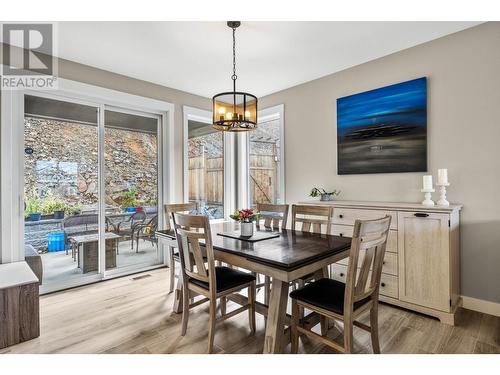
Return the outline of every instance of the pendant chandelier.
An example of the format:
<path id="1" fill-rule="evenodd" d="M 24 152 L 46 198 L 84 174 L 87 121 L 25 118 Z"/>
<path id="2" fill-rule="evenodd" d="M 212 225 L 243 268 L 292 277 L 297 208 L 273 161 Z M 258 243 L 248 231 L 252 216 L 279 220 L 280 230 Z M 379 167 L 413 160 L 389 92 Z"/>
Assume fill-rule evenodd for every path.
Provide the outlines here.
<path id="1" fill-rule="evenodd" d="M 235 34 L 236 30 L 240 25 L 240 21 L 228 21 L 227 26 L 231 28 L 233 33 L 233 73 L 231 77 L 233 84 L 233 91 L 220 93 L 213 97 L 213 127 L 218 130 L 223 131 L 228 131 L 232 132 L 253 130 L 257 128 L 257 97 L 248 93 L 236 91 L 236 53 Z"/>

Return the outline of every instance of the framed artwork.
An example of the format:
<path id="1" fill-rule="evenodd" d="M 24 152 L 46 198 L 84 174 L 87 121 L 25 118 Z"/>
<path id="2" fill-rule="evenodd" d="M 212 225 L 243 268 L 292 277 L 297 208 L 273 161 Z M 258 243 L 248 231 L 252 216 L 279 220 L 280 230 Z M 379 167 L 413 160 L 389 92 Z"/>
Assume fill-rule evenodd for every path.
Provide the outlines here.
<path id="1" fill-rule="evenodd" d="M 427 81 L 426 76 L 418 79 L 408 81 L 348 96 L 337 99 L 337 129 L 338 175 L 352 174 L 386 173 L 407 172 L 427 172 Z"/>

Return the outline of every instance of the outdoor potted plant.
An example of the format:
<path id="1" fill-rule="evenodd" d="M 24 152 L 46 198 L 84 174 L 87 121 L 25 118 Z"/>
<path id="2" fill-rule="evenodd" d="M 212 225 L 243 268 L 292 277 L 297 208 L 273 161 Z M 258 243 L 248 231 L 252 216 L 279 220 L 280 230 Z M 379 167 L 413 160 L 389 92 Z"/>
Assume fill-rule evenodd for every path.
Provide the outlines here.
<path id="1" fill-rule="evenodd" d="M 37 193 L 36 192 L 32 192 L 32 193 L 26 196 L 25 205 L 25 218 L 28 218 L 30 222 L 31 221 L 40 221 L 41 217 L 41 202 L 39 197 Z"/>
<path id="2" fill-rule="evenodd" d="M 243 209 L 235 211 L 230 217 L 234 220 L 240 223 L 241 236 L 246 237 L 251 237 L 253 234 L 254 224 L 252 223 L 259 219 L 260 214 L 252 209 L 248 208 L 247 209 Z"/>
<path id="3" fill-rule="evenodd" d="M 65 214 L 69 216 L 72 216 L 81 214 L 81 208 L 79 205 L 71 206 L 68 205 L 65 210 Z"/>
<path id="4" fill-rule="evenodd" d="M 334 190 L 330 192 L 328 192 L 324 189 L 322 188 L 318 188 L 314 187 L 311 191 L 309 195 L 312 197 L 317 198 L 315 197 L 320 197 L 320 201 L 332 201 L 334 197 L 340 194 L 340 190 Z"/>
<path id="5" fill-rule="evenodd" d="M 135 187 L 131 187 L 126 191 L 122 193 L 121 205 L 125 210 L 127 212 L 135 212 L 138 204 L 137 195 L 137 188 Z"/>
<path id="6" fill-rule="evenodd" d="M 64 201 L 52 195 L 48 195 L 42 200 L 41 205 L 41 213 L 45 215 L 53 215 L 53 219 L 63 219 L 65 214 L 66 204 Z"/>

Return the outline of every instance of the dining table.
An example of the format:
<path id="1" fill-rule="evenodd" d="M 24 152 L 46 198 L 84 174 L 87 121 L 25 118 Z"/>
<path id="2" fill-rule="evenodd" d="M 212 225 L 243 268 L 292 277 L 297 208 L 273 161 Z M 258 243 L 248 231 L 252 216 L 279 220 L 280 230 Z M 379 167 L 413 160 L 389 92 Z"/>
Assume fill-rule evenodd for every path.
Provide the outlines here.
<path id="1" fill-rule="evenodd" d="M 256 273 L 271 277 L 271 291 L 268 305 L 256 301 L 256 312 L 266 316 L 266 326 L 263 353 L 281 353 L 290 339 L 290 323 L 291 317 L 286 313 L 290 283 L 301 278 L 312 275 L 316 278 L 328 277 L 327 267 L 331 264 L 348 257 L 350 248 L 351 239 L 345 237 L 286 229 L 279 230 L 257 226 L 255 234 L 271 231 L 278 232 L 279 236 L 252 242 L 252 237 L 240 239 L 227 237 L 221 234 L 232 234 L 239 230 L 239 224 L 235 222 L 220 222 L 211 225 L 212 239 L 215 260 Z M 182 313 L 182 275 L 178 279 L 174 299 L 174 312 Z M 173 229 L 156 231 L 157 238 L 170 246 L 175 242 L 175 233 Z M 319 316 L 314 313 L 310 313 L 303 318 L 306 325 L 313 326 L 319 323 Z M 233 294 L 228 299 L 242 305 L 247 303 L 247 298 L 240 294 Z"/>

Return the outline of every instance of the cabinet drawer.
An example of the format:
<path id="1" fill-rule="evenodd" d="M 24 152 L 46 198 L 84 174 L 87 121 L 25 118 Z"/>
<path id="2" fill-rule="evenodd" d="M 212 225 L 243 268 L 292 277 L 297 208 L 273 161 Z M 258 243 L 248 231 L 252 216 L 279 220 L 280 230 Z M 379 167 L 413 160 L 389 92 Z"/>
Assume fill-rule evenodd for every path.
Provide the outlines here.
<path id="1" fill-rule="evenodd" d="M 346 281 L 346 276 L 347 266 L 338 264 L 332 264 L 331 267 L 331 273 L 330 277 L 335 280 L 340 281 L 345 283 Z"/>
<path id="2" fill-rule="evenodd" d="M 396 230 L 390 230 L 389 233 L 386 248 L 386 252 L 394 253 L 398 253 L 398 236 Z M 332 225 L 332 234 L 339 236 L 352 237 L 353 231 L 353 226 L 343 225 Z"/>
<path id="3" fill-rule="evenodd" d="M 379 290 L 380 294 L 389 297 L 397 299 L 398 297 L 398 277 L 396 276 L 385 274 L 383 273 L 381 276 L 381 282 Z M 347 266 L 339 264 L 331 264 L 331 278 L 338 281 L 346 283 Z"/>
<path id="4" fill-rule="evenodd" d="M 382 218 L 388 215 L 392 217 L 391 222 L 391 229 L 397 229 L 397 213 L 393 211 L 375 210 L 360 209 L 340 208 L 334 208 L 333 224 L 354 225 L 356 219 L 365 220 L 369 220 Z"/>
<path id="5" fill-rule="evenodd" d="M 398 291 L 398 277 L 395 276 L 382 273 L 381 278 L 381 283 L 379 291 L 380 294 L 389 297 L 393 298 L 398 299 L 399 294 Z"/>
<path id="6" fill-rule="evenodd" d="M 397 276 L 398 274 L 398 261 L 397 254 L 393 253 L 386 252 L 384 258 L 384 262 L 382 270 L 383 273 L 392 275 Z M 360 256 L 358 260 L 358 268 L 361 267 L 365 251 L 361 251 Z M 339 264 L 347 266 L 349 261 L 347 257 L 338 262 Z"/>

